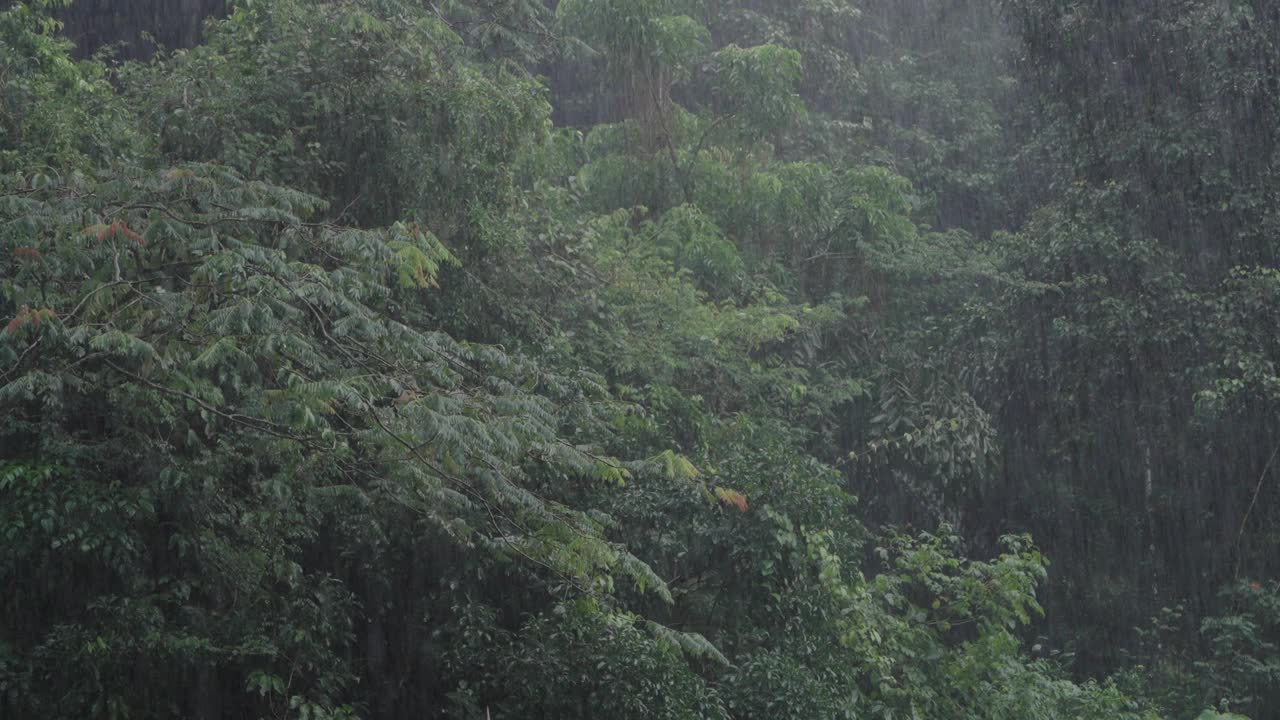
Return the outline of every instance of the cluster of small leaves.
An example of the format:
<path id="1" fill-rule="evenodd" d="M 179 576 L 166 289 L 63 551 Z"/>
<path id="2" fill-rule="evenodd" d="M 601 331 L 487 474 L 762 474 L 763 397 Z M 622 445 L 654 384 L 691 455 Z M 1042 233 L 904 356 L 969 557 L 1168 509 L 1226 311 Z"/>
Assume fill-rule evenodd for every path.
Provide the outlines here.
<path id="1" fill-rule="evenodd" d="M 43 553 L 97 556 L 116 570 L 84 588 L 86 608 L 133 601 L 107 590 L 117 582 L 137 582 L 137 568 L 116 565 L 151 562 L 157 540 L 177 550 L 174 582 L 191 583 L 195 569 L 213 564 L 254 593 L 269 592 L 269 582 L 285 582 L 299 591 L 325 580 L 298 565 L 294 555 L 317 531 L 327 493 L 392 503 L 444 529 L 458 542 L 524 561 L 551 580 L 590 591 L 600 574 L 614 571 L 662 593 L 663 585 L 646 566 L 602 539 L 600 521 L 530 493 L 523 468 L 527 462 L 554 462 L 572 475 L 590 476 L 597 460 L 585 451 L 560 452 L 559 410 L 545 398 L 520 389 L 538 382 L 540 371 L 493 348 L 460 343 L 420 322 L 410 303 L 434 284 L 438 267 L 453 258 L 430 234 L 406 223 L 373 232 L 309 220 L 323 205 L 317 198 L 237 176 L 215 166 L 185 165 L 173 170 L 44 187 L 10 186 L 0 196 L 0 253 L 10 257 L 2 293 L 21 308 L 0 337 L 0 401 L 6 409 L 5 456 L 15 480 L 7 495 L 36 481 L 24 467 L 58 458 L 63 473 L 86 478 L 68 490 L 67 511 L 82 503 L 91 516 L 48 515 L 38 492 L 27 505 L 6 503 L 8 533 L 31 527 L 26 542 L 46 537 Z M 157 617 L 157 640 L 189 630 L 180 615 L 216 611 L 216 601 L 194 597 Z M 311 662 L 333 664 L 344 640 L 340 633 L 319 648 Z M 114 450 L 94 453 L 81 441 L 87 421 Z M 52 635 L 27 638 L 37 656 L 71 640 Z M 207 515 L 179 486 L 203 481 Z M 287 650 L 265 646 L 247 655 L 282 663 Z M 270 548 L 269 567 L 250 572 L 243 562 Z M 103 653 L 128 654 L 136 641 L 125 635 Z M 39 249 L 39 260 L 11 258 L 29 242 Z M 16 574 L 29 556 L 18 552 L 4 571 Z M 125 688 L 104 680 L 104 698 Z M 59 632 L 96 632 L 92 623 Z M 121 488 L 97 500 L 95 488 Z M 210 593 L 228 592 L 209 576 Z M 94 531 L 93 516 L 112 522 Z"/>

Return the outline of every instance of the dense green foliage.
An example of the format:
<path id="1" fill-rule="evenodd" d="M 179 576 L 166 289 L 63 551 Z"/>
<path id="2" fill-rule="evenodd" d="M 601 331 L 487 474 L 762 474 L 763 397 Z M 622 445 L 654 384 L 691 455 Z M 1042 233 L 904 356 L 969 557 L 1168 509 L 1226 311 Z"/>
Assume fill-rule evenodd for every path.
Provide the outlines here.
<path id="1" fill-rule="evenodd" d="M 1275 191 L 1280 11 L 1258 3 L 874 0 L 590 0 L 417 3 L 406 0 L 240 0 L 207 24 L 202 44 L 127 64 L 74 59 L 55 19 L 68 2 L 31 0 L 0 10 L 0 478 L 0 716 L 22 718 L 926 718 L 939 720 L 1265 718 L 1280 702 L 1280 482 L 1275 482 L 1279 290 Z"/>

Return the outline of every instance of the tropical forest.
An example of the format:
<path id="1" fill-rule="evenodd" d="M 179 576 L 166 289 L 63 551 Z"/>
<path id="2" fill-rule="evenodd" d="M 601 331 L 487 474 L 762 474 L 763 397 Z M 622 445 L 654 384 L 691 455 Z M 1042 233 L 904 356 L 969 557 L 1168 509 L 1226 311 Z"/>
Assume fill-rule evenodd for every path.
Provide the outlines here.
<path id="1" fill-rule="evenodd" d="M 12 720 L 1280 720 L 1280 0 L 0 0 L 0 719 Z"/>

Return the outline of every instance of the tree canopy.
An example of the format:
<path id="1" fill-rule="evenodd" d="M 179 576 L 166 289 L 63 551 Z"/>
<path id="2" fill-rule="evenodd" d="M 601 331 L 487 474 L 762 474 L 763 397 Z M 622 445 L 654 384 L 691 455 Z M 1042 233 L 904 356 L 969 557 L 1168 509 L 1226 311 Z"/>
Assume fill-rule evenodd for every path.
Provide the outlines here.
<path id="1" fill-rule="evenodd" d="M 1017 720 L 1266 718 L 1280 703 L 1280 527 L 1277 168 L 1280 11 L 1265 2 L 1084 3 L 1062 0 L 449 0 L 237 0 L 209 4 L 201 35 L 140 0 L 120 3 L 123 47 L 75 46 L 63 28 L 93 26 L 95 3 L 23 0 L 0 10 L 0 578 L 0 716 L 20 718 L 478 718 Z M 180 43 L 154 53 L 145 35 Z"/>

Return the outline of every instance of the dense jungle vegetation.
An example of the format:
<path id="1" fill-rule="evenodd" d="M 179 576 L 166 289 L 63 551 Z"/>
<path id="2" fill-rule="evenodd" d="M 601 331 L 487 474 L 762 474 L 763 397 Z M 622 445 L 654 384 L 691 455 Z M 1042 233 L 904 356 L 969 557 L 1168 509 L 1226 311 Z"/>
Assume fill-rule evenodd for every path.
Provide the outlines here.
<path id="1" fill-rule="evenodd" d="M 0 13 L 0 718 L 586 719 L 1173 720 L 1280 717 L 1280 1 L 1269 0 L 564 0 L 16 0 Z"/>

